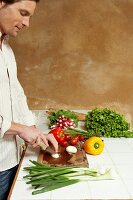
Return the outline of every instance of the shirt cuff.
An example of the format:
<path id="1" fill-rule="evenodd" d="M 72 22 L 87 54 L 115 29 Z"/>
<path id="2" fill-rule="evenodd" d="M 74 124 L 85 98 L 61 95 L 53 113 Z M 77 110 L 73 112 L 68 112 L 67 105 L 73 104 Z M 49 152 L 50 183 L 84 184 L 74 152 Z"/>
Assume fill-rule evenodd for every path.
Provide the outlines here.
<path id="1" fill-rule="evenodd" d="M 11 125 L 11 121 L 7 120 L 6 118 L 0 117 L 0 138 L 3 138 L 5 133 L 6 132 L 10 129 Z"/>

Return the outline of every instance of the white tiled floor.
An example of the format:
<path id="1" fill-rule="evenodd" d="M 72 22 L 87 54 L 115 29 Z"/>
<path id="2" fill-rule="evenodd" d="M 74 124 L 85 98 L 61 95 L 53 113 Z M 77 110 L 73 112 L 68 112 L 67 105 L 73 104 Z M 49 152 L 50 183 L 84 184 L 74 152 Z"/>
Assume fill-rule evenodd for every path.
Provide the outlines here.
<path id="1" fill-rule="evenodd" d="M 45 199 L 50 200 L 58 199 L 62 200 L 69 199 L 67 200 L 73 199 L 77 200 L 86 199 L 133 199 L 133 143 L 133 139 L 127 138 L 104 138 L 105 148 L 102 154 L 98 156 L 87 155 L 88 160 L 90 168 L 99 167 L 112 168 L 116 174 L 116 180 L 108 180 L 94 181 L 82 182 L 69 186 L 62 188 L 49 192 L 37 195 L 32 195 L 32 190 L 30 186 L 25 183 L 23 176 L 26 174 L 22 167 L 30 165 L 29 160 L 37 160 L 38 151 L 29 149 L 27 151 L 20 170 L 11 198 L 11 200 L 30 200 L 34 199 L 43 200 Z M 40 119 L 42 116 L 40 113 Z"/>

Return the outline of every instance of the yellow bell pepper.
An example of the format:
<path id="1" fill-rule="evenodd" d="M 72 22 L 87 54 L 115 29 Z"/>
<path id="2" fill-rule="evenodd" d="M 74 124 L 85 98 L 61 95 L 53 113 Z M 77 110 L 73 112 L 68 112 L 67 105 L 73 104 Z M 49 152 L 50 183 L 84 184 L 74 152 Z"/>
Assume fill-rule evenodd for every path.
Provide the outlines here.
<path id="1" fill-rule="evenodd" d="M 98 155 L 101 154 L 104 148 L 104 141 L 99 137 L 93 136 L 91 137 L 84 142 L 84 148 L 86 153 L 94 155 Z"/>

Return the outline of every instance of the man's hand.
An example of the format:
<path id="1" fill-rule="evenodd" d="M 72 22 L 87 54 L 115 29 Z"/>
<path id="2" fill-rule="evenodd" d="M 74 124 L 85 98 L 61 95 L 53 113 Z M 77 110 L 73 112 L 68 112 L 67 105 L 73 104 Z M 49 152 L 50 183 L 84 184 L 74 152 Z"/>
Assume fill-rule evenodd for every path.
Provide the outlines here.
<path id="1" fill-rule="evenodd" d="M 21 138 L 26 142 L 33 146 L 34 147 L 40 146 L 38 145 L 43 142 L 46 146 L 49 146 L 49 143 L 48 142 L 52 143 L 53 147 L 54 145 L 55 152 L 58 152 L 58 143 L 54 137 L 53 134 L 45 134 L 40 130 L 34 127 L 35 126 L 29 126 L 31 127 L 23 125 L 22 124 L 12 123 L 11 128 L 5 133 L 8 134 L 13 134 L 17 135 Z"/>

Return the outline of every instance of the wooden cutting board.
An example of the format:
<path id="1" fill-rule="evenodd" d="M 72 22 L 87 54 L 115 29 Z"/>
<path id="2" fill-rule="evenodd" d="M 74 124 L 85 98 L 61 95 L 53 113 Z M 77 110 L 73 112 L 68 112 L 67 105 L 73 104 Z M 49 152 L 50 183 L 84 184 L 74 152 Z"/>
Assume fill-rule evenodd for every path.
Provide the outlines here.
<path id="1" fill-rule="evenodd" d="M 76 147 L 77 147 L 77 153 L 73 154 L 68 154 L 65 149 L 67 148 L 65 147 L 59 146 L 59 149 L 60 157 L 56 159 L 57 158 L 52 158 L 52 156 L 46 152 L 42 150 L 40 150 L 38 158 L 38 162 L 52 166 L 77 166 L 88 167 L 89 165 L 85 152 L 82 146 L 83 146 L 82 142 L 79 142 Z"/>

